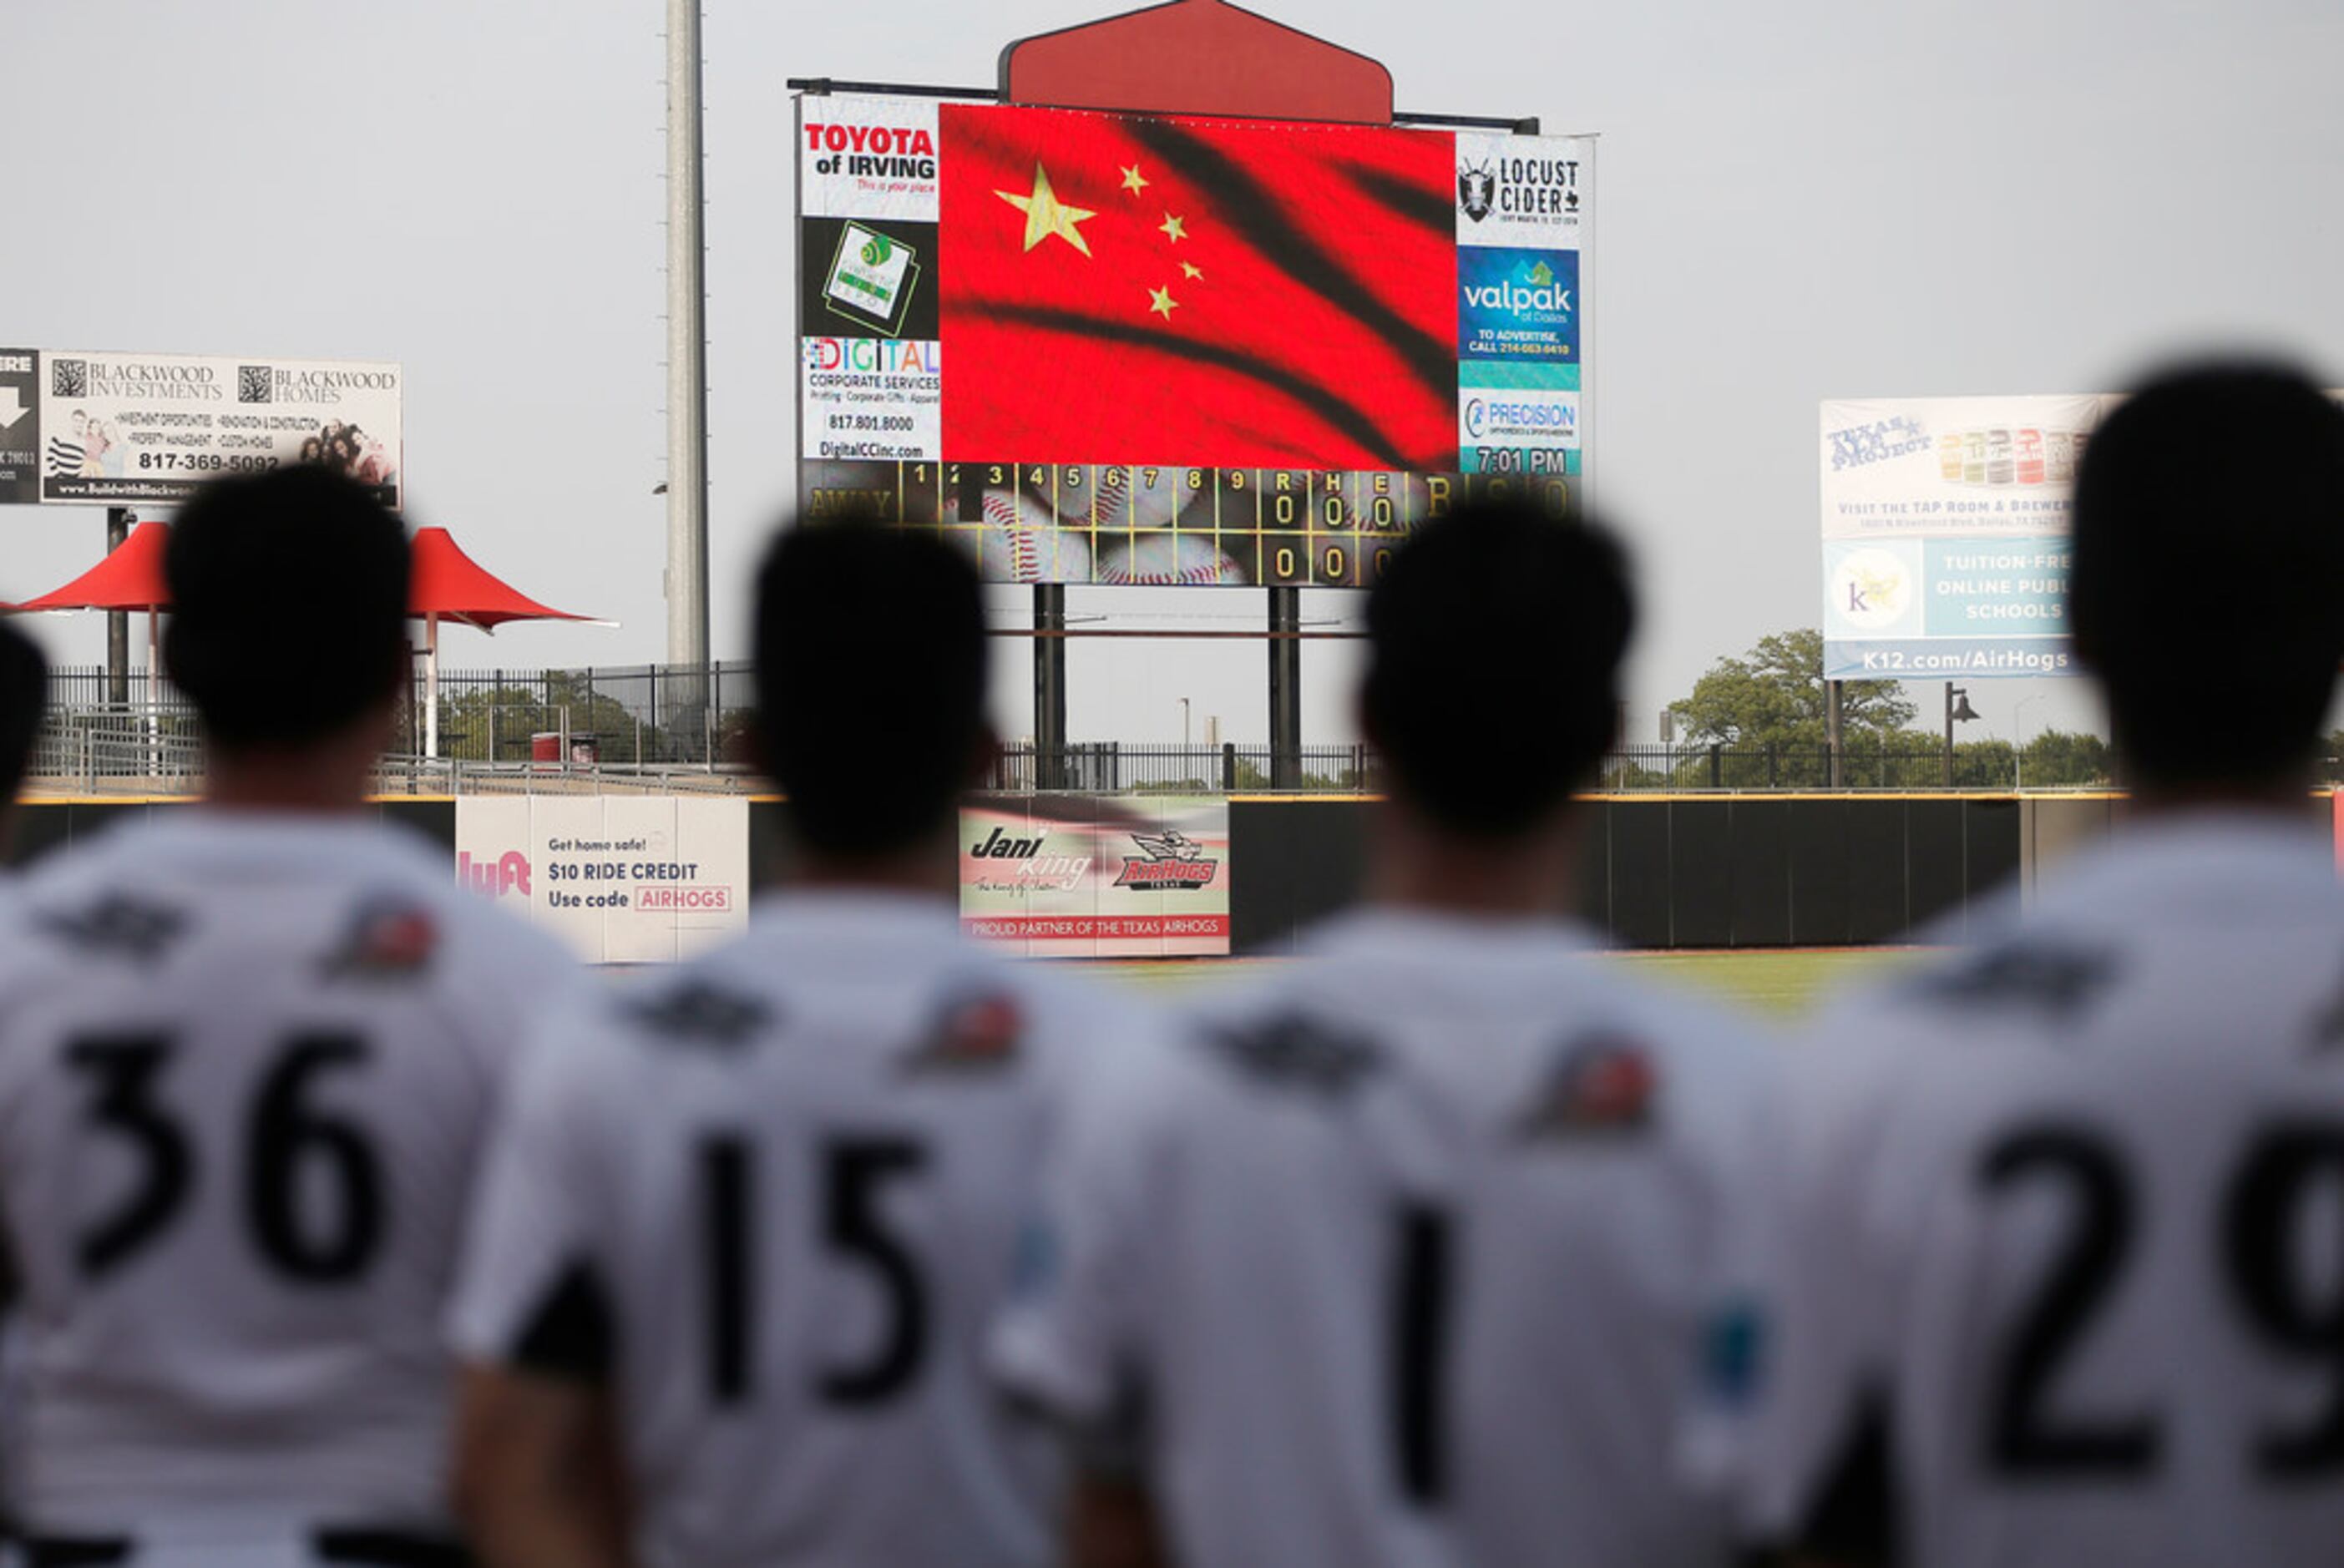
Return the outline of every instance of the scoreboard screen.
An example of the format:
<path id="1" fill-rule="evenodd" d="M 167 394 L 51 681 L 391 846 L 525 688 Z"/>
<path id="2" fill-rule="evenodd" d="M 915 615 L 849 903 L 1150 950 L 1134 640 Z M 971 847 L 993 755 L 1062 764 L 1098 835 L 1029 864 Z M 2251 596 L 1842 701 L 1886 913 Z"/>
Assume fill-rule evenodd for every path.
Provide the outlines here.
<path id="1" fill-rule="evenodd" d="M 970 550 L 988 582 L 1364 586 L 1409 530 L 1474 492 L 1513 491 L 1569 511 L 1583 481 L 1584 311 L 1594 169 L 1587 140 L 1298 123 L 1144 116 L 888 96 L 823 94 L 798 99 L 801 501 L 809 519 L 860 514 L 940 531 Z"/>

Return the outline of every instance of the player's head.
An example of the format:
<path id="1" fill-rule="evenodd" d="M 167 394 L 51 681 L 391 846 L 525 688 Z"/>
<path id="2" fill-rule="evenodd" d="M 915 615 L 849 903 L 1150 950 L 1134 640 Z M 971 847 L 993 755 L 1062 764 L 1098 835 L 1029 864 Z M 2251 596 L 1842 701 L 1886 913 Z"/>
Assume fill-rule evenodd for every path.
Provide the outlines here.
<path id="1" fill-rule="evenodd" d="M 15 627 L 0 623 L 0 818 L 5 817 L 28 771 L 45 706 L 48 665 L 39 648 Z"/>
<path id="2" fill-rule="evenodd" d="M 865 521 L 786 527 L 769 550 L 760 572 L 755 612 L 759 747 L 763 762 L 785 794 L 797 835 L 810 852 L 835 860 L 873 860 L 914 847 L 951 824 L 958 794 L 975 782 L 991 741 L 985 715 L 987 653 L 978 580 L 965 558 L 933 537 Z"/>
<path id="3" fill-rule="evenodd" d="M 1592 776 L 1614 734 L 1620 666 L 1636 616 L 1625 555 L 1609 532 L 1593 524 L 1560 521 L 1528 501 L 1476 501 L 1424 527 L 1396 553 L 1369 600 L 1369 663 L 1360 695 L 1363 727 L 1389 770 L 1394 800 L 1450 836 L 1489 842 L 1536 832 L 1567 806 L 1571 790 Z"/>
<path id="4" fill-rule="evenodd" d="M 2115 410 L 2090 439 L 2075 494 L 2070 609 L 2076 649 L 2105 691 L 2117 743 L 2135 780 L 2147 788 L 2263 789 L 2292 781 L 2314 754 L 2344 649 L 2344 410 L 2297 370 L 2268 363 L 2214 363 L 2183 368 L 2151 379 Z"/>
<path id="5" fill-rule="evenodd" d="M 360 725 L 387 722 L 405 672 L 409 554 L 404 529 L 362 486 L 317 466 L 297 465 L 207 484 L 179 512 L 166 556 L 166 573 L 174 605 L 163 648 L 169 676 L 196 707 L 213 747 L 225 752 L 292 752 L 345 739 Z"/>

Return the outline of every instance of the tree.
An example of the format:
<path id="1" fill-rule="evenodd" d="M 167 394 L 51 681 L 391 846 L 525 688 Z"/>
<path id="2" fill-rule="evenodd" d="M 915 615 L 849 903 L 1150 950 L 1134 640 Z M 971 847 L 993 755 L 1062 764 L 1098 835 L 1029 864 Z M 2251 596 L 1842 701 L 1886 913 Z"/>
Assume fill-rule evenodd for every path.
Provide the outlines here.
<path id="1" fill-rule="evenodd" d="M 1730 787 L 1817 785 L 1827 781 L 1827 688 L 1824 674 L 1823 636 L 1816 629 L 1796 629 L 1765 636 L 1744 656 L 1722 658 L 1696 682 L 1691 696 L 1670 704 L 1683 740 L 1696 745 L 1722 744 L 1735 750 L 1723 764 L 1721 782 Z M 1876 752 L 1884 740 L 1891 744 L 1919 711 L 1894 680 L 1843 682 L 1843 736 L 1849 750 L 1863 746 Z M 1708 762 L 1704 758 L 1676 768 L 1680 782 L 1709 783 Z"/>
<path id="2" fill-rule="evenodd" d="M 561 730 L 565 713 L 571 734 L 597 736 L 603 763 L 637 763 L 638 736 L 643 730 L 628 708 L 606 693 L 591 691 L 585 677 L 575 672 L 545 672 L 526 684 L 468 686 L 451 693 L 443 687 L 440 701 L 442 755 L 464 761 L 529 761 L 531 734 Z M 643 746 L 649 750 L 655 736 L 644 736 Z"/>
<path id="3" fill-rule="evenodd" d="M 2113 783 L 2114 759 L 2109 743 L 2094 734 L 2047 730 L 2035 737 L 2021 752 L 2021 783 L 2028 788 L 2101 784 Z"/>

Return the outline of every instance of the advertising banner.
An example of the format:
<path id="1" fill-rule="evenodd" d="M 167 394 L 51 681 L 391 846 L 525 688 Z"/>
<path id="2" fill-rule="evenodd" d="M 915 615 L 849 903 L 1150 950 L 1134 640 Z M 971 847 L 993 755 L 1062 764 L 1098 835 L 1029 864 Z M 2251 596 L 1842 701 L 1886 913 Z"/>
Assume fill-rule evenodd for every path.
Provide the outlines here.
<path id="1" fill-rule="evenodd" d="M 978 797 L 962 809 L 961 906 L 965 930 L 1029 956 L 1121 957 L 1226 956 L 1230 950 L 1228 813 L 1225 798 L 1177 796 L 999 795 Z"/>
<path id="2" fill-rule="evenodd" d="M 41 463 L 37 350 L 0 348 L 0 504 L 36 504 L 40 499 Z"/>
<path id="3" fill-rule="evenodd" d="M 518 909 L 569 943 L 588 964 L 668 963 L 692 956 L 746 926 L 749 910 L 748 803 L 741 797 L 538 795 L 494 798 L 467 795 L 456 801 L 456 873 L 459 884 Z"/>
<path id="4" fill-rule="evenodd" d="M 402 497 L 401 372 L 397 364 L 0 348 L 0 503 L 120 505 L 181 501 L 208 477 L 302 461 L 321 462 L 360 480 L 394 510 Z"/>
<path id="5" fill-rule="evenodd" d="M 1822 406 L 1820 450 L 1826 677 L 1831 678 L 1987 677 L 2074 673 L 2065 608 L 2069 517 L 2076 470 L 2095 428 L 2115 399 L 2089 395 L 1826 402 Z"/>
<path id="6" fill-rule="evenodd" d="M 1458 135 L 1448 130 L 1147 116 L 836 93 L 801 96 L 798 106 L 801 491 L 807 517 L 865 515 L 936 531 L 968 550 L 989 582 L 1364 587 L 1409 531 L 1478 489 L 1521 488 L 1562 511 L 1577 506 L 1587 449 L 1585 295 L 1591 260 L 1593 158 L 1589 138 Z"/>

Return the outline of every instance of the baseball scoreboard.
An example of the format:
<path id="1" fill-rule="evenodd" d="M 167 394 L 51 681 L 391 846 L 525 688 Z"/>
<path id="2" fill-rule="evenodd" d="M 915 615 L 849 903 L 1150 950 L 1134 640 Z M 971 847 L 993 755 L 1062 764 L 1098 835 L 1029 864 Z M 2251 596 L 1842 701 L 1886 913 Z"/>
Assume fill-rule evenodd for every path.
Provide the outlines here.
<path id="1" fill-rule="evenodd" d="M 969 549 L 988 582 L 1366 586 L 1409 530 L 1475 493 L 1510 491 L 1573 510 L 1586 476 L 1585 292 L 1591 275 L 1592 142 L 1416 128 L 1134 116 L 869 95 L 809 95 L 798 99 L 801 504 L 810 520 L 854 515 L 937 530 Z"/>

